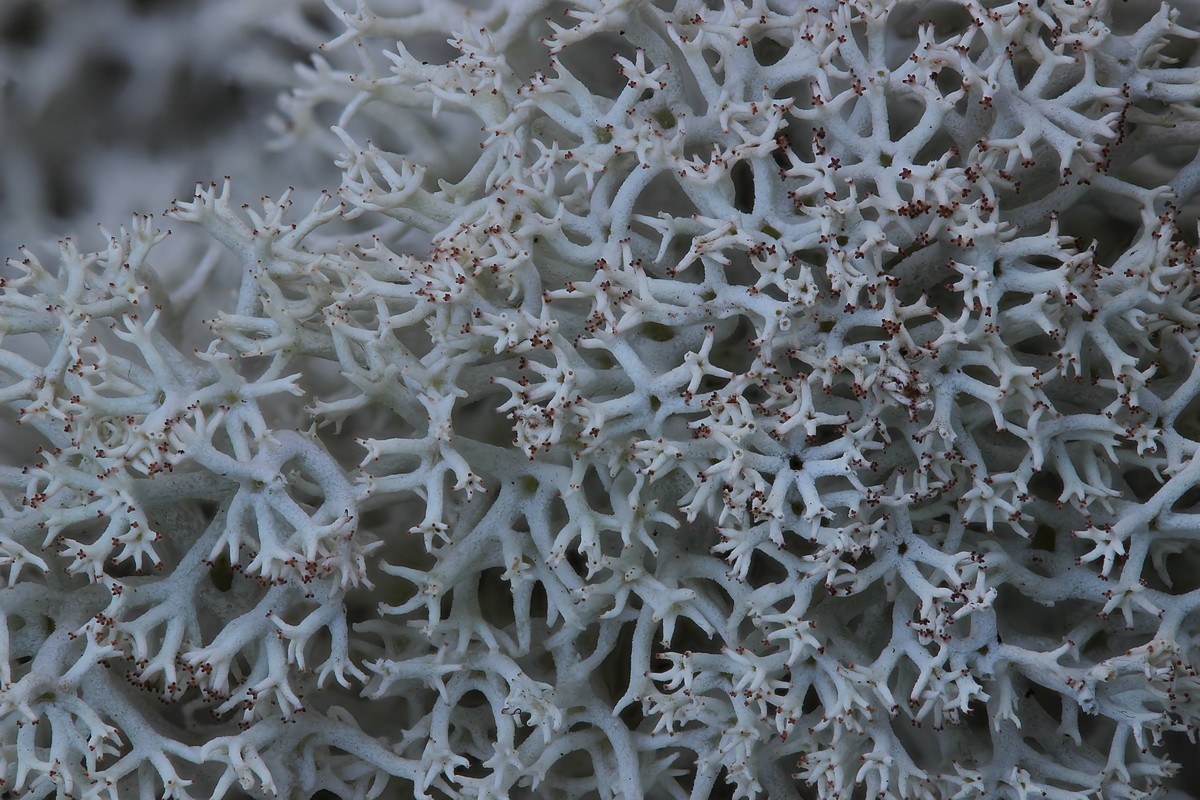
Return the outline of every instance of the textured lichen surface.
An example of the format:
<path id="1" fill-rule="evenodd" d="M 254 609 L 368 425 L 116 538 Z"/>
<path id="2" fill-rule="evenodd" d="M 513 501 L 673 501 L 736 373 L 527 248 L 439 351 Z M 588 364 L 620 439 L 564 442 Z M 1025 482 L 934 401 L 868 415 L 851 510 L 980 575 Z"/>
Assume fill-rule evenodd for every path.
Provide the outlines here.
<path id="1" fill-rule="evenodd" d="M 24 250 L 0 280 L 0 401 L 13 445 L 0 481 L 0 778 L 15 795 L 37 797 L 387 797 L 1134 798 L 1155 794 L 1173 773 L 1163 740 L 1186 741 L 1200 723 L 1200 460 L 1200 290 L 1195 259 L 1200 77 L 1179 9 L 1132 2 L 613 2 L 498 2 L 483 8 L 387 1 L 336 12 L 337 30 L 283 104 L 285 145 L 305 149 L 316 121 L 334 107 L 342 186 L 323 195 L 296 190 L 243 206 L 236 182 L 205 184 L 160 219 L 138 217 L 91 254 L 86 240 L 64 240 L 57 256 Z M 160 257 L 167 228 L 195 227 L 225 250 L 183 263 Z"/>

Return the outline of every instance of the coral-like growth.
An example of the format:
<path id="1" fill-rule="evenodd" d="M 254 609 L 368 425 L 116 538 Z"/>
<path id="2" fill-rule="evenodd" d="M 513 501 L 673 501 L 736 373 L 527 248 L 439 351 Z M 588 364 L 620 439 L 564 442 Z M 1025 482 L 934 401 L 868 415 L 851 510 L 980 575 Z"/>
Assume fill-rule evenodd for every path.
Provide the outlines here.
<path id="1" fill-rule="evenodd" d="M 287 106 L 301 123 L 322 103 L 341 103 L 342 188 L 299 215 L 286 195 L 237 209 L 230 187 L 204 186 L 167 216 L 202 227 L 241 262 L 240 289 L 208 324 L 207 347 L 183 349 L 188 306 L 206 290 L 206 272 L 172 287 L 148 262 L 161 234 L 144 218 L 90 255 L 65 240 L 54 266 L 26 251 L 0 286 L 0 402 L 44 443 L 25 468 L 0 469 L 0 554 L 9 572 L 0 596 L 0 776 L 13 792 L 41 797 L 225 797 L 235 784 L 255 796 L 622 797 L 1135 798 L 1154 794 L 1175 769 L 1161 754 L 1164 735 L 1193 735 L 1200 722 L 1198 634 L 1200 307 L 1190 204 L 1200 185 L 1200 71 L 1174 62 L 1197 37 L 1165 6 L 1143 19 L 1111 0 L 769 3 L 605 0 L 567 7 L 530 2 L 391 13 L 359 3 L 328 52 L 361 51 L 361 70 L 336 71 L 323 55 Z M 456 122 L 460 162 L 433 155 L 439 114 Z M 355 127 L 363 110 L 394 123 L 392 141 L 367 141 Z"/>

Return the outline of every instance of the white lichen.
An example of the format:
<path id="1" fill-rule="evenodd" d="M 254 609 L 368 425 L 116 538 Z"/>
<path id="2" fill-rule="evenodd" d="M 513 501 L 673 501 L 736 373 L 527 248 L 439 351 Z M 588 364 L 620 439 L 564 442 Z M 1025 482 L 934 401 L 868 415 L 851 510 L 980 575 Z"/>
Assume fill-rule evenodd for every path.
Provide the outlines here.
<path id="1" fill-rule="evenodd" d="M 755 2 L 527 1 L 470 9 L 441 3 L 331 6 L 342 25 L 284 105 L 292 148 L 304 148 L 321 106 L 336 104 L 342 185 L 297 213 L 291 191 L 239 208 L 235 182 L 202 185 L 166 217 L 204 230 L 238 265 L 236 292 L 202 328 L 187 322 L 220 258 L 164 269 L 150 262 L 166 233 L 141 216 L 91 254 L 66 238 L 53 262 L 26 249 L 0 282 L 0 403 L 42 446 L 0 475 L 0 778 L 17 795 L 97 798 L 266 796 L 577 797 L 1063 798 L 1152 796 L 1169 783 L 1164 737 L 1193 736 L 1200 722 L 1197 670 L 1200 289 L 1194 259 L 1200 71 L 1186 62 L 1196 37 L 1171 7 L 1132 9 L 1112 0 Z"/>

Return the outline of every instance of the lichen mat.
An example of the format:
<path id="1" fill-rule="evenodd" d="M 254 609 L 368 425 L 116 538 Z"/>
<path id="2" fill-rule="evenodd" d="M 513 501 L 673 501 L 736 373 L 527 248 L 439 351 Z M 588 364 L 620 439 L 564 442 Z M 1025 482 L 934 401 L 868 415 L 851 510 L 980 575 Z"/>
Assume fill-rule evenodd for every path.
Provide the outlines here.
<path id="1" fill-rule="evenodd" d="M 1200 173 L 1200 67 L 1182 10 L 1117 0 L 1018 2 L 498 2 L 480 7 L 398 1 L 331 9 L 338 29 L 283 103 L 285 144 L 299 150 L 331 106 L 341 188 L 321 195 L 302 188 L 242 206 L 236 175 L 106 237 L 97 253 L 67 238 L 56 256 L 29 247 L 9 263 L 0 282 L 0 404 L 9 446 L 0 490 L 0 779 L 12 796 L 75 798 L 713 798 L 1141 798 L 1165 792 L 1176 769 L 1164 748 L 1193 739 L 1200 719 L 1200 283 L 1194 262 Z M 202 230 L 214 249 L 189 261 L 160 257 L 166 226 Z"/>

